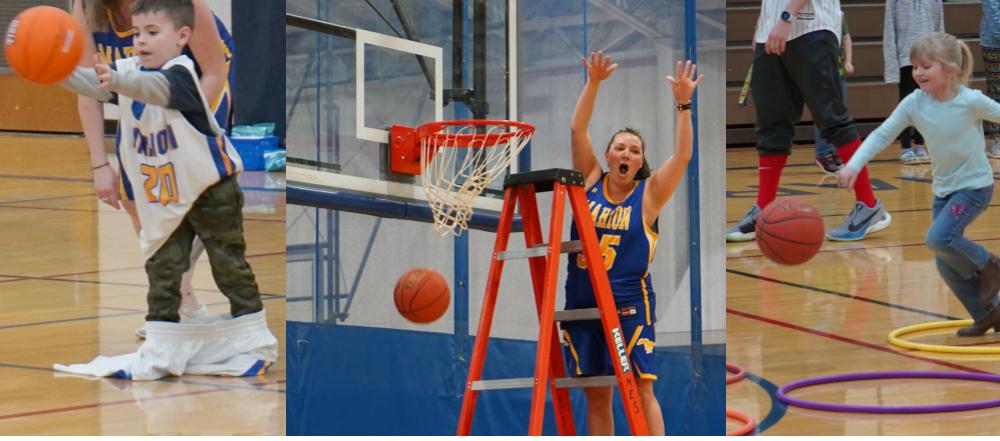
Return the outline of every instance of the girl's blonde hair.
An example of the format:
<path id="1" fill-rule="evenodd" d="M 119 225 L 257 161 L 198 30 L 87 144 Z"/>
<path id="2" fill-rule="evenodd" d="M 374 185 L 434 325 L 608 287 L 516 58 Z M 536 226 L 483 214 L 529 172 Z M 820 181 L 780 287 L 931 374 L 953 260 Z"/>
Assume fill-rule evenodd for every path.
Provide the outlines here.
<path id="1" fill-rule="evenodd" d="M 961 85 L 968 85 L 973 69 L 974 60 L 970 49 L 965 43 L 954 36 L 946 33 L 934 32 L 923 37 L 912 45 L 910 52 L 911 60 L 921 59 L 940 62 L 945 65 L 952 66 Z"/>

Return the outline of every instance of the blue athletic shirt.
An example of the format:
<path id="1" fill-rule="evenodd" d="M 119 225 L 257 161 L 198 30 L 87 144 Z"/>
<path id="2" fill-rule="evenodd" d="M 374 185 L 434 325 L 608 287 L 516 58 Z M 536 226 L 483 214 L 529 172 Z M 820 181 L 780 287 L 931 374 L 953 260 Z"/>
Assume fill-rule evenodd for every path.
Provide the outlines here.
<path id="1" fill-rule="evenodd" d="M 642 213 L 642 202 L 647 180 L 637 181 L 634 189 L 621 201 L 612 200 L 607 191 L 607 173 L 587 191 L 588 206 L 593 219 L 613 294 L 617 305 L 643 303 L 648 314 L 650 299 L 655 297 L 648 268 L 653 258 L 658 232 L 644 224 Z M 566 285 L 566 309 L 594 308 L 596 304 L 583 253 L 572 253 L 569 257 Z M 571 227 L 571 239 L 577 240 L 579 236 L 575 222 Z"/>

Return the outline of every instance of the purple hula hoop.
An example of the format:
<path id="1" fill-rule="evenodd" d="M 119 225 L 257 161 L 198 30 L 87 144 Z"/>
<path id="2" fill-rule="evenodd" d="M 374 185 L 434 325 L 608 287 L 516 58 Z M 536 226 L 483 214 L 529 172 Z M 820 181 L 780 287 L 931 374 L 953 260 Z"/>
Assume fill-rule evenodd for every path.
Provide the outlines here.
<path id="1" fill-rule="evenodd" d="M 778 400 L 794 406 L 826 411 L 886 414 L 933 413 L 972 410 L 1000 406 L 1000 399 L 975 402 L 922 406 L 875 406 L 838 404 L 817 402 L 805 400 L 788 396 L 787 393 L 793 390 L 816 385 L 863 380 L 919 378 L 964 380 L 1000 383 L 999 375 L 956 372 L 917 371 L 888 371 L 884 372 L 868 372 L 836 375 L 795 381 L 780 388 L 777 393 Z"/>

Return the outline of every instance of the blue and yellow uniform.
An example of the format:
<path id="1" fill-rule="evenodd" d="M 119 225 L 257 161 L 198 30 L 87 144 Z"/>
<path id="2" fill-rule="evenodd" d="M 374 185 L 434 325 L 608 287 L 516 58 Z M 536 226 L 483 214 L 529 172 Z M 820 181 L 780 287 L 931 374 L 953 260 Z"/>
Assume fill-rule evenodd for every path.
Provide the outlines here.
<path id="1" fill-rule="evenodd" d="M 607 174 L 586 191 L 588 204 L 595 226 L 615 302 L 617 306 L 627 353 L 636 376 L 640 378 L 655 379 L 653 349 L 655 345 L 654 329 L 656 300 L 648 270 L 659 234 L 644 223 L 642 213 L 642 204 L 647 180 L 637 181 L 632 191 L 621 201 L 613 200 L 607 192 Z M 562 323 L 565 352 L 571 374 L 575 376 L 610 375 L 615 374 L 599 320 Z M 569 255 L 565 309 L 595 308 L 596 301 L 587 270 L 587 264 L 582 253 L 574 253 Z M 579 239 L 575 222 L 571 229 L 571 239 Z"/>
<path id="2" fill-rule="evenodd" d="M 117 60 L 133 56 L 133 42 L 134 30 L 120 31 L 110 28 L 106 31 L 94 32 L 92 34 L 96 49 L 103 62 L 109 65 L 114 65 Z M 219 97 L 215 98 L 211 105 L 216 120 L 221 127 L 228 130 L 231 101 L 230 85 L 234 82 L 234 69 L 232 69 L 232 57 L 234 46 L 233 39 L 225 25 L 218 17 L 213 15 L 222 43 L 228 71 L 228 79 Z M 121 180 L 120 195 L 123 199 L 134 200 L 131 184 L 124 173 L 120 173 Z M 199 78 L 202 73 L 190 49 L 186 46 L 182 53 L 195 61 L 195 68 Z M 121 136 L 119 132 L 116 136 L 116 149 Z"/>

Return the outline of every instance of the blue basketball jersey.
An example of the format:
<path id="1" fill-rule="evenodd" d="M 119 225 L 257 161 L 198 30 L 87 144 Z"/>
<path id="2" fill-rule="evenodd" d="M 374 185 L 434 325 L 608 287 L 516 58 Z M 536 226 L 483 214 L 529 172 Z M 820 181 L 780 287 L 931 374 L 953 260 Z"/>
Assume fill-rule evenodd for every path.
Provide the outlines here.
<path id="1" fill-rule="evenodd" d="M 607 176 L 605 173 L 597 183 L 587 190 L 588 205 L 595 227 L 614 298 L 618 306 L 639 304 L 644 306 L 645 322 L 652 324 L 654 320 L 650 315 L 651 298 L 654 303 L 655 298 L 648 269 L 653 257 L 658 234 L 644 223 L 642 215 L 642 202 L 647 180 L 637 181 L 634 189 L 621 201 L 614 201 L 607 193 Z M 569 257 L 566 285 L 566 309 L 593 308 L 596 303 L 587 270 L 587 263 L 582 253 L 571 253 Z M 571 228 L 571 239 L 577 240 L 579 236 L 575 222 Z"/>
<path id="2" fill-rule="evenodd" d="M 136 31 L 132 30 L 121 32 L 109 27 L 108 31 L 92 32 L 97 51 L 104 63 L 111 65 L 118 60 L 128 58 L 133 55 L 133 37 Z M 223 91 L 215 102 L 211 103 L 211 108 L 215 114 L 215 118 L 221 127 L 228 128 L 229 116 L 231 99 L 230 94 L 230 87 L 234 80 L 234 70 L 231 65 L 234 45 L 232 37 L 222 21 L 218 17 L 213 15 L 221 40 L 228 70 L 228 81 L 224 86 Z M 181 53 L 194 60 L 195 58 L 187 46 Z M 201 71 L 195 61 L 196 72 L 201 76 Z"/>

